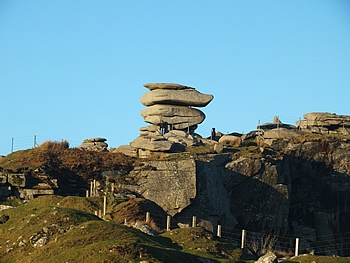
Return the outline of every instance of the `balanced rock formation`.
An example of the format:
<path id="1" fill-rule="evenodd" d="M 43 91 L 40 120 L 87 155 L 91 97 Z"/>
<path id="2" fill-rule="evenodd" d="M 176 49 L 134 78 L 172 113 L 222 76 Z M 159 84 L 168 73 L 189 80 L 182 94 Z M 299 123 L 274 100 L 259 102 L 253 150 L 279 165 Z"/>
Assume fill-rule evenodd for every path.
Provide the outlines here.
<path id="1" fill-rule="evenodd" d="M 212 100 L 214 95 L 203 94 L 190 87 L 171 83 L 153 83 L 143 85 L 150 90 L 150 91 L 142 95 L 140 100 L 143 105 L 149 107 L 141 112 L 141 114 L 146 122 L 155 125 L 159 125 L 163 121 L 167 123 L 171 129 L 179 130 L 183 130 L 187 129 L 193 132 L 197 127 L 197 125 L 203 122 L 205 118 L 205 114 L 201 111 L 191 107 L 206 107 Z"/>
<path id="2" fill-rule="evenodd" d="M 140 136 L 130 143 L 130 146 L 135 149 L 139 157 L 145 157 L 149 156 L 150 152 L 169 152 L 171 153 L 184 151 L 187 146 L 199 145 L 199 141 L 194 137 L 194 132 L 198 125 L 205 120 L 205 114 L 200 110 L 193 107 L 204 107 L 212 101 L 214 95 L 203 94 L 191 87 L 172 83 L 150 83 L 143 85 L 151 91 L 142 95 L 140 100 L 143 105 L 147 107 L 140 113 L 144 120 L 151 125 L 140 128 Z M 160 127 L 161 122 L 165 127 L 165 134 L 162 134 Z"/>
<path id="3" fill-rule="evenodd" d="M 311 113 L 303 114 L 304 120 L 300 120 L 295 123 L 300 129 L 305 130 L 309 130 L 313 132 L 320 133 L 340 133 L 349 134 L 350 126 L 350 116 L 344 115 L 338 115 L 334 113 L 322 112 L 315 112 Z"/>

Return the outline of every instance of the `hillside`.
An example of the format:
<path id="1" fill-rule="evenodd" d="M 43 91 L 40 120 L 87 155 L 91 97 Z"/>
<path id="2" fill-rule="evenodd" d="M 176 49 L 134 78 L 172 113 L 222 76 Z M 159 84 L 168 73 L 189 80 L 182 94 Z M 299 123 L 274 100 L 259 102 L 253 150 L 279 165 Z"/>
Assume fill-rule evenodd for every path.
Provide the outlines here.
<path id="1" fill-rule="evenodd" d="M 177 229 L 169 232 L 163 233 L 155 237 L 149 236 L 135 229 L 116 223 L 104 221 L 91 213 L 98 204 L 96 198 L 69 197 L 55 196 L 41 196 L 15 208 L 3 210 L 0 214 L 1 221 L 0 228 L 0 256 L 1 262 L 72 262 L 200 262 L 199 258 L 209 259 L 213 262 L 237 262 L 241 256 L 240 250 L 226 242 L 218 241 L 212 234 L 200 228 Z"/>
<path id="2" fill-rule="evenodd" d="M 46 253 L 60 262 L 64 258 L 83 256 L 88 258 L 72 262 L 89 262 L 89 252 L 101 247 L 102 251 L 111 251 L 115 240 L 126 234 L 125 242 L 132 245 L 134 250 L 145 249 L 149 262 L 180 262 L 171 260 L 175 258 L 188 257 L 183 262 L 199 262 L 192 255 L 195 249 L 196 255 L 221 262 L 236 262 L 257 259 L 265 249 L 252 247 L 253 243 L 241 252 L 240 248 L 240 237 L 232 240 L 232 235 L 246 229 L 248 240 L 259 240 L 266 235 L 276 238 L 273 249 L 279 255 L 293 256 L 295 238 L 301 238 L 299 253 L 306 253 L 310 256 L 298 257 L 298 262 L 311 262 L 314 254 L 323 256 L 317 258 L 317 262 L 332 262 L 328 255 L 344 256 L 333 262 L 348 262 L 350 244 L 349 240 L 350 200 L 348 194 L 350 190 L 350 136 L 340 134 L 319 134 L 281 129 L 265 131 L 263 141 L 255 133 L 247 134 L 239 145 L 221 144 L 211 140 L 196 138 L 202 144 L 187 147 L 185 151 L 180 153 L 153 152 L 146 158 L 137 158 L 114 152 L 100 152 L 70 148 L 64 143 L 48 142 L 36 148 L 12 153 L 0 160 L 0 191 L 3 204 L 14 204 L 15 208 L 1 211 L 1 230 L 2 262 L 11 262 L 11 254 L 28 255 L 34 260 L 40 260 L 29 240 L 38 231 L 37 239 L 50 235 L 48 244 L 39 249 L 51 249 Z M 126 218 L 129 223 L 144 222 L 146 212 L 152 212 L 152 228 L 162 233 L 159 237 L 148 237 L 131 228 L 120 225 Z M 198 242 L 193 238 L 184 241 L 178 236 L 206 236 L 206 241 L 199 239 L 199 244 L 206 244 L 207 239 L 214 242 L 204 247 L 190 248 Z M 26 229 L 24 222 L 38 222 L 30 217 L 42 219 L 47 223 L 28 228 L 31 232 L 24 233 L 13 231 Z M 103 194 L 108 197 L 105 221 L 95 216 L 95 212 L 103 208 Z M 121 262 L 118 252 L 110 258 L 94 257 L 90 262 Z M 198 228 L 179 229 L 178 225 L 187 225 L 191 223 L 192 216 L 196 216 Z M 171 227 L 172 231 L 163 233 L 167 214 L 172 216 Z M 55 225 L 52 213 L 64 215 L 56 221 L 62 228 L 54 226 L 51 231 L 50 225 Z M 218 225 L 223 227 L 222 239 L 214 238 Z M 83 230 L 89 226 L 97 230 L 89 237 Z M 124 255 L 131 262 L 142 261 L 134 255 Z M 165 259 L 158 255 L 165 249 L 171 256 Z M 69 249 L 75 242 L 67 240 L 78 237 L 76 242 L 80 247 Z M 23 200 L 37 197 L 22 206 L 18 198 Z M 19 247 L 22 235 L 27 244 Z M 196 234 L 190 231 L 203 231 L 208 234 Z M 74 235 L 64 234 L 65 229 Z M 17 202 L 11 201 L 17 195 Z M 59 253 L 61 246 L 65 252 Z M 48 197 L 46 191 L 51 191 Z M 92 186 L 96 187 L 92 193 Z M 85 197 L 87 193 L 92 197 Z"/>

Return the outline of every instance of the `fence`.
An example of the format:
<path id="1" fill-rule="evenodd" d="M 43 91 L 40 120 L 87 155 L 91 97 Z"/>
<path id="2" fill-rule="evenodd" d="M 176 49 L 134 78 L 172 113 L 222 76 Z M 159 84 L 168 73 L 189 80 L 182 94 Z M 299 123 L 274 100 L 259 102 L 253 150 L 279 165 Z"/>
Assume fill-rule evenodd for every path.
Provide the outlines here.
<path id="1" fill-rule="evenodd" d="M 218 224 L 212 231 L 218 238 L 230 242 L 251 253 L 259 256 L 269 251 L 272 251 L 280 255 L 298 256 L 300 251 L 303 253 L 307 252 L 310 253 L 317 252 L 315 253 L 325 255 L 350 256 L 350 232 L 345 232 L 337 234 L 318 236 L 311 242 L 310 239 L 304 239 L 297 237 L 278 236 L 270 233 L 262 233 L 250 231 L 243 229 L 232 228 Z M 188 217 L 179 217 L 173 218 L 169 215 L 161 215 L 154 213 L 146 212 L 145 219 L 146 224 L 152 221 L 156 222 L 157 227 L 163 231 L 168 231 L 180 227 L 171 221 L 184 222 L 182 227 L 196 227 L 198 221 L 196 216 Z M 86 197 L 99 195 L 96 185 L 96 180 L 90 181 L 90 189 L 86 191 Z M 107 207 L 107 196 L 103 195 L 103 208 L 98 211 L 95 211 L 95 215 L 99 216 L 100 218 L 105 219 Z M 124 223 L 127 224 L 130 219 L 126 217 Z M 114 188 L 112 188 L 110 192 L 114 193 Z M 106 193 L 108 193 L 108 188 L 106 188 Z M 310 243 L 313 243 L 311 247 Z"/>
<path id="2" fill-rule="evenodd" d="M 32 136 L 13 137 L 1 143 L 0 144 L 0 155 L 6 155 L 13 152 L 20 150 L 22 150 L 34 148 L 40 145 L 44 142 L 49 140 L 52 141 L 61 141 L 64 139 L 56 139 L 45 136 L 38 135 L 34 135 Z M 76 143 L 77 145 L 80 143 Z"/>
<path id="3" fill-rule="evenodd" d="M 256 255 L 260 256 L 272 250 L 275 254 L 283 255 L 296 256 L 300 255 L 300 252 L 307 253 L 334 256 L 349 256 L 350 240 L 350 232 L 338 234 L 338 237 L 333 235 L 318 237 L 322 239 L 322 241 L 315 241 L 312 246 L 307 245 L 311 240 L 301 239 L 303 238 L 279 236 L 267 233 L 262 233 L 250 231 L 243 229 L 232 228 L 218 224 L 213 232 L 219 239 L 235 244 L 244 250 Z M 171 224 L 172 217 L 168 215 L 161 220 L 159 215 L 146 212 L 145 219 L 146 224 L 152 220 L 164 223 L 157 224 L 166 231 L 170 231 L 172 223 Z M 197 217 L 192 215 L 192 218 L 180 217 L 176 217 L 176 221 L 184 221 L 191 222 L 185 226 L 187 227 L 197 227 Z"/>
<path id="4" fill-rule="evenodd" d="M 285 255 L 299 255 L 300 249 L 302 253 L 306 252 L 311 253 L 313 251 L 319 254 L 326 255 L 350 256 L 350 232 L 340 232 L 336 234 L 326 235 L 316 235 L 313 237 L 304 238 L 297 237 L 279 236 L 269 233 L 262 233 L 244 230 L 218 224 L 212 230 L 218 237 L 230 241 L 251 252 L 257 254 L 265 253 L 270 250 Z M 173 219 L 170 215 L 166 215 L 166 216 L 148 212 L 145 213 L 145 222 L 155 221 L 158 228 L 162 230 L 168 231 L 172 228 L 178 228 L 179 224 L 173 224 L 172 221 L 181 222 L 184 227 L 197 227 L 197 218 L 195 215 L 191 217 L 181 217 L 177 216 Z M 95 212 L 95 214 L 104 219 L 106 215 L 107 198 L 106 194 L 115 192 L 115 187 L 114 183 L 109 184 L 106 178 L 106 184 L 105 193 L 103 196 L 103 208 Z M 86 192 L 86 197 L 99 196 L 99 193 L 96 180 L 91 180 L 89 183 L 89 188 Z M 129 219 L 125 218 L 125 224 Z"/>

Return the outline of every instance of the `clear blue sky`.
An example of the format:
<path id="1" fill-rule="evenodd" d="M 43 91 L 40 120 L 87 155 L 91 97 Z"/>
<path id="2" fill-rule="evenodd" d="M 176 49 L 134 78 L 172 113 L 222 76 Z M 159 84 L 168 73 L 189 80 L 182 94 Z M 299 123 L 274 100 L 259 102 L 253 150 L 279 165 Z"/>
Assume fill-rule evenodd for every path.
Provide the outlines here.
<path id="1" fill-rule="evenodd" d="M 142 84 L 154 82 L 172 82 L 194 87 L 200 92 L 214 95 L 214 99 L 203 111 L 207 118 L 196 131 L 203 136 L 209 136 L 211 126 L 224 133 L 235 132 L 248 132 L 255 129 L 259 120 L 263 123 L 272 121 L 274 115 L 279 116 L 282 122 L 293 124 L 306 113 L 318 111 L 349 115 L 350 83 L 350 2 L 346 0 L 298 0 L 294 1 L 204 0 L 185 1 L 141 0 L 136 1 L 40 0 L 22 1 L 0 0 L 0 65 L 1 113 L 0 154 L 8 154 L 11 149 L 11 138 L 14 138 L 14 150 L 32 146 L 33 136 L 37 135 L 38 144 L 48 140 L 68 140 L 72 147 L 78 146 L 85 138 L 104 137 L 111 148 L 128 144 L 139 135 L 139 128 L 147 125 L 139 113 L 145 108 L 140 102 L 140 98 L 147 90 Z"/>

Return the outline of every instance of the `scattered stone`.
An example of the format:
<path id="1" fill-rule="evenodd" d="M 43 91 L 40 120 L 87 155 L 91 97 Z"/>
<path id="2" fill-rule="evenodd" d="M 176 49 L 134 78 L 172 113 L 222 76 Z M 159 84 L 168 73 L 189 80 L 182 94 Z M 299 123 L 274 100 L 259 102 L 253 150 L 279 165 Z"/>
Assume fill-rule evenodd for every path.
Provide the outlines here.
<path id="1" fill-rule="evenodd" d="M 46 245 L 49 241 L 49 237 L 45 236 L 46 237 L 42 237 L 32 245 L 35 247 L 41 247 Z"/>
<path id="2" fill-rule="evenodd" d="M 240 146 L 242 142 L 241 137 L 236 136 L 232 135 L 225 135 L 221 137 L 218 142 L 223 145 L 229 145 L 233 147 L 238 147 Z"/>
<path id="3" fill-rule="evenodd" d="M 9 220 L 9 216 L 7 215 L 1 214 L 0 217 L 0 224 L 4 224 L 5 223 Z"/>
<path id="4" fill-rule="evenodd" d="M 139 230 L 144 233 L 148 235 L 155 236 L 157 235 L 157 232 L 155 231 L 147 225 L 142 224 L 138 222 L 136 222 L 133 226 L 134 228 Z"/>
<path id="5" fill-rule="evenodd" d="M 224 149 L 223 145 L 219 143 L 215 143 L 217 144 L 214 144 L 214 151 L 218 154 L 222 154 Z"/>
<path id="6" fill-rule="evenodd" d="M 0 205 L 0 211 L 3 210 L 11 208 L 15 208 L 13 206 L 7 205 Z"/>
<path id="7" fill-rule="evenodd" d="M 264 255 L 260 257 L 257 261 L 254 262 L 257 263 L 278 263 L 277 256 L 272 252 L 270 251 L 268 252 Z"/>
<path id="8" fill-rule="evenodd" d="M 188 224 L 180 223 L 176 224 L 180 227 L 178 228 L 188 228 L 191 226 Z"/>
<path id="9" fill-rule="evenodd" d="M 22 247 L 26 245 L 26 242 L 23 240 L 21 240 L 18 245 L 20 247 Z"/>

